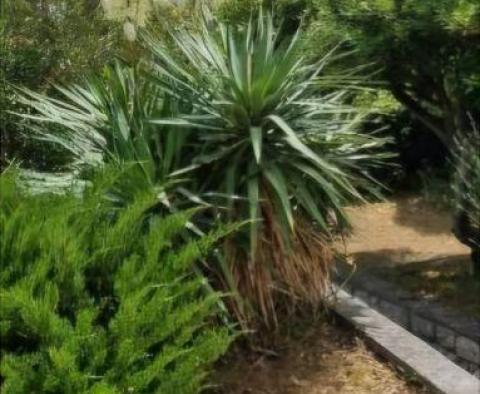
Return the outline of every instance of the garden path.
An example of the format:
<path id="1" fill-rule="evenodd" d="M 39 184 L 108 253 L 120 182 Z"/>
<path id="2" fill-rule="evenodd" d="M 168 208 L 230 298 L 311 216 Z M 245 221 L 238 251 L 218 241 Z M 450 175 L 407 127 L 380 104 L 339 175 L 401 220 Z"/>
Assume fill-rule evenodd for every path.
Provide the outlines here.
<path id="1" fill-rule="evenodd" d="M 347 241 L 347 253 L 354 262 L 361 266 L 375 264 L 390 265 L 405 264 L 429 260 L 446 259 L 456 259 L 469 255 L 469 249 L 460 243 L 451 232 L 452 226 L 452 214 L 444 208 L 437 208 L 420 197 L 410 196 L 394 197 L 388 201 L 347 208 L 353 227 L 353 232 Z"/>

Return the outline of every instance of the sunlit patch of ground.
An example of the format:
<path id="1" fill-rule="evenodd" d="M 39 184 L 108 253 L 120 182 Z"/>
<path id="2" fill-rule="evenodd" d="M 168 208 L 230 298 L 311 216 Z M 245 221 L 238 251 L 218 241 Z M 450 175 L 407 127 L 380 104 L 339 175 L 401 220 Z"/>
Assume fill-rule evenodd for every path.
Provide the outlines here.
<path id="1" fill-rule="evenodd" d="M 348 212 L 353 226 L 353 233 L 347 243 L 347 252 L 357 264 L 383 264 L 403 264 L 452 256 L 469 255 L 469 249 L 459 242 L 452 233 L 452 215 L 449 211 L 436 209 L 418 197 L 399 197 L 386 202 L 370 204 L 348 208 Z"/>

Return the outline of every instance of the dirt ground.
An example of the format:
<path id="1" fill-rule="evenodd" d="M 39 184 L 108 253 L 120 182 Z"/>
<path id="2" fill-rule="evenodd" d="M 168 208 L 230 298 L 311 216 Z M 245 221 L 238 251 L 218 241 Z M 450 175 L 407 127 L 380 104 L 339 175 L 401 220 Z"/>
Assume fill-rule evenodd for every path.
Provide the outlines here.
<path id="1" fill-rule="evenodd" d="M 316 326 L 300 339 L 288 341 L 279 351 L 279 358 L 248 354 L 241 355 L 236 354 L 232 362 L 225 360 L 218 372 L 217 388 L 212 392 L 224 394 L 392 394 L 427 393 L 426 389 L 402 376 L 383 361 L 381 361 L 367 349 L 361 340 L 353 336 L 350 330 L 324 323 Z"/>
<path id="2" fill-rule="evenodd" d="M 438 301 L 447 306 L 470 315 L 480 317 L 480 285 L 469 273 L 470 267 L 470 250 L 458 241 L 452 233 L 452 216 L 450 212 L 435 207 L 418 197 L 398 197 L 386 202 L 348 208 L 354 232 L 340 246 L 341 251 L 345 246 L 349 261 L 355 263 L 357 270 L 366 270 L 396 284 L 422 299 Z"/>
<path id="3" fill-rule="evenodd" d="M 347 253 L 353 261 L 360 265 L 379 264 L 385 265 L 415 263 L 421 261 L 441 259 L 464 258 L 470 254 L 469 249 L 459 242 L 452 233 L 452 221 L 450 212 L 433 207 L 420 198 L 403 196 L 395 198 L 386 202 L 370 204 L 348 208 L 348 212 L 353 226 L 353 233 L 347 242 Z"/>

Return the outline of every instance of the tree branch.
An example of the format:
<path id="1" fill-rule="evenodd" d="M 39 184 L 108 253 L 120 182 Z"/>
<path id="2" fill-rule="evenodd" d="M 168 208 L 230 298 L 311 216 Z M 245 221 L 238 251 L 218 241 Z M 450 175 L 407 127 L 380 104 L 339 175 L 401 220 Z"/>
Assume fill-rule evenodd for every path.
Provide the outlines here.
<path id="1" fill-rule="evenodd" d="M 392 93 L 395 97 L 398 100 L 408 108 L 416 118 L 420 121 L 434 133 L 442 142 L 445 146 L 449 147 L 452 139 L 452 136 L 435 120 L 434 120 L 432 115 L 426 110 L 414 99 L 405 91 L 399 83 L 394 83 L 390 82 Z"/>

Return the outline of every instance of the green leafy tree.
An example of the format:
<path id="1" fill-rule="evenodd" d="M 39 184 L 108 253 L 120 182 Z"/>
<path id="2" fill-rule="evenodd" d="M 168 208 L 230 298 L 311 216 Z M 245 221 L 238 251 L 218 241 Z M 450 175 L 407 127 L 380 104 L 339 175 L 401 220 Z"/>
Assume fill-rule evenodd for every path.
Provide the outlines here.
<path id="1" fill-rule="evenodd" d="M 193 265 L 201 258 L 207 255 L 215 243 L 233 228 L 227 227 L 195 239 L 186 240 L 183 235 L 187 223 L 196 211 L 187 211 L 165 216 L 156 215 L 157 196 L 150 191 L 140 191 L 128 205 L 119 210 L 110 197 L 114 180 L 121 178 L 116 172 L 100 176 L 80 197 L 77 193 L 28 195 L 8 171 L 0 176 L 0 248 L 1 258 L 0 277 L 1 389 L 3 393 L 172 393 L 195 393 L 200 391 L 213 362 L 227 349 L 232 337 L 229 329 L 216 323 L 219 311 L 220 296 L 208 289 L 204 278 L 193 272 Z"/>
<path id="2" fill-rule="evenodd" d="M 426 0 L 421 2 L 413 0 L 369 0 L 365 1 L 345 0 L 315 0 L 318 16 L 311 33 L 312 48 L 319 48 L 340 42 L 356 50 L 359 63 L 365 59 L 381 67 L 382 73 L 377 77 L 388 82 L 389 89 L 398 101 L 437 136 L 446 146 L 451 147 L 455 132 L 468 130 L 467 111 L 475 117 L 480 116 L 478 74 L 480 54 L 480 4 L 475 0 Z"/>
<path id="3" fill-rule="evenodd" d="M 89 70 L 98 70 L 117 53 L 127 54 L 122 45 L 121 32 L 117 24 L 104 18 L 101 9 L 93 1 L 59 0 L 3 0 L 0 9 L 0 21 L 2 36 L 0 48 L 0 80 L 2 84 L 2 93 L 0 97 L 1 152 L 0 166 L 4 167 L 15 158 L 35 166 L 52 166 L 62 155 L 51 151 L 46 152 L 38 141 L 33 143 L 22 138 L 24 126 L 8 112 L 22 109 L 17 99 L 12 85 L 28 87 L 37 91 L 49 91 L 51 81 L 71 81 Z M 57 157 L 56 161 L 51 156 Z"/>

